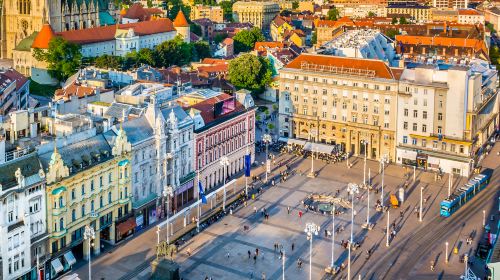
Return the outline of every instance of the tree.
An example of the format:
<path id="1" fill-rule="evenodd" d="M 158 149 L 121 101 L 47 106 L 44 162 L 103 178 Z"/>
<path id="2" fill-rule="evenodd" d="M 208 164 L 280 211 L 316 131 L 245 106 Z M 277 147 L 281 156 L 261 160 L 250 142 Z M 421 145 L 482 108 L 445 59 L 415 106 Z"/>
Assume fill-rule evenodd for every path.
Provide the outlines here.
<path id="1" fill-rule="evenodd" d="M 260 28 L 255 27 L 250 30 L 244 30 L 239 32 L 233 37 L 234 43 L 234 48 L 236 53 L 242 52 L 246 52 L 251 50 L 254 48 L 255 42 L 264 41 L 265 41 L 265 38 Z"/>
<path id="2" fill-rule="evenodd" d="M 224 40 L 224 39 L 228 37 L 228 34 L 224 33 L 217 33 L 214 37 L 214 39 L 213 39 L 216 44 L 218 44 Z"/>
<path id="3" fill-rule="evenodd" d="M 50 76 L 56 79 L 60 82 L 64 81 L 76 72 L 81 64 L 82 58 L 79 45 L 70 42 L 61 37 L 54 37 L 49 43 L 49 48 L 45 51 L 41 49 L 34 49 L 34 56 L 36 60 L 46 62 L 48 66 L 48 72 Z"/>
<path id="4" fill-rule="evenodd" d="M 266 85 L 270 84 L 272 73 L 270 63 L 266 58 L 260 57 L 250 54 L 244 54 L 232 60 L 229 65 L 229 79 L 236 87 L 248 89 L 254 92 L 262 92 Z"/>
<path id="5" fill-rule="evenodd" d="M 201 37 L 203 36 L 202 34 L 202 30 L 200 26 L 194 23 L 191 23 L 190 26 L 190 31 L 197 35 Z"/>
<path id="6" fill-rule="evenodd" d="M 152 0 L 147 0 L 147 6 L 148 8 L 152 8 L 153 6 Z"/>
<path id="7" fill-rule="evenodd" d="M 396 30 L 394 29 L 391 29 L 387 30 L 385 34 L 386 34 L 386 36 L 392 39 L 395 39 L 395 36 L 399 34 L 400 33 Z"/>
<path id="8" fill-rule="evenodd" d="M 164 42 L 156 47 L 155 52 L 155 59 L 157 67 L 168 67 L 172 65 L 178 65 L 180 66 L 185 65 L 192 61 L 193 51 L 193 45 L 185 42 L 183 40 L 180 36 L 178 36 L 172 40 Z"/>
<path id="9" fill-rule="evenodd" d="M 405 24 L 409 24 L 408 23 L 405 17 L 401 17 L 399 20 L 399 22 L 401 25 Z"/>
<path id="10" fill-rule="evenodd" d="M 267 126 L 267 127 L 271 132 L 275 127 L 273 123 L 269 123 Z"/>
<path id="11" fill-rule="evenodd" d="M 313 44 L 313 45 L 317 43 L 317 32 L 315 31 L 312 32 L 311 40 L 311 44 Z"/>
<path id="12" fill-rule="evenodd" d="M 292 4 L 292 9 L 294 10 L 298 8 L 299 6 L 299 2 L 297 1 L 293 1 Z"/>
<path id="13" fill-rule="evenodd" d="M 330 20 L 336 20 L 338 19 L 340 14 L 338 10 L 335 8 L 333 8 L 329 10 L 327 14 L 327 19 Z"/>
<path id="14" fill-rule="evenodd" d="M 194 52 L 194 54 L 193 56 L 195 60 L 201 60 L 208 57 L 211 57 L 210 47 L 207 41 L 199 41 L 197 42 L 192 43 Z"/>
<path id="15" fill-rule="evenodd" d="M 107 55 L 106 54 L 95 58 L 94 65 L 99 68 L 112 69 L 121 69 L 122 67 L 123 62 L 123 58 L 118 56 L 115 56 Z"/>
<path id="16" fill-rule="evenodd" d="M 232 12 L 233 2 L 231 1 L 221 1 L 219 4 L 223 11 L 223 13 L 224 19 L 228 21 L 232 21 L 233 20 L 232 16 Z"/>
<path id="17" fill-rule="evenodd" d="M 368 17 L 376 17 L 376 13 L 372 11 L 371 10 L 368 14 Z"/>
<path id="18" fill-rule="evenodd" d="M 154 50 L 147 48 L 142 48 L 144 49 L 140 49 L 138 53 L 137 51 L 137 63 L 140 64 L 147 64 L 153 66 L 155 66 L 155 54 Z"/>
<path id="19" fill-rule="evenodd" d="M 393 17 L 392 20 L 391 24 L 393 24 L 393 25 L 398 23 L 398 19 L 395 17 Z"/>

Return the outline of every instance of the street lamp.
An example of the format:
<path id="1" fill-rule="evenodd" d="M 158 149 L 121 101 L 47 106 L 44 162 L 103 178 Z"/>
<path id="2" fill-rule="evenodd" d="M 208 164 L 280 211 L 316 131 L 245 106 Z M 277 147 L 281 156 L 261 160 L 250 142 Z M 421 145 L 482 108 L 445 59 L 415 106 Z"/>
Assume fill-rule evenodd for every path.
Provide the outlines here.
<path id="1" fill-rule="evenodd" d="M 367 147 L 368 141 L 363 139 L 361 143 L 365 146 L 364 153 L 365 151 L 364 159 L 363 176 L 363 185 L 367 186 L 366 185 L 366 171 L 367 155 Z"/>
<path id="2" fill-rule="evenodd" d="M 163 193 L 163 195 L 166 201 L 166 222 L 167 240 L 167 244 L 169 244 L 169 234 L 170 236 L 169 227 L 169 197 L 173 195 L 173 188 L 170 186 L 164 186 Z"/>
<path id="3" fill-rule="evenodd" d="M 266 150 L 266 164 L 265 181 L 267 184 L 268 180 L 268 166 L 270 166 L 270 164 L 268 156 L 268 145 L 272 142 L 272 138 L 271 135 L 267 134 L 264 134 L 263 137 L 263 141 L 265 144 Z"/>
<path id="4" fill-rule="evenodd" d="M 92 243 L 91 242 L 95 237 L 95 230 L 91 227 L 88 225 L 85 226 L 84 235 L 84 239 L 87 240 L 88 240 L 88 246 L 89 268 L 89 280 L 91 280 L 91 247 Z"/>
<path id="5" fill-rule="evenodd" d="M 485 217 L 486 211 L 485 210 L 481 211 L 483 212 L 483 227 L 487 226 L 486 225 L 486 215 Z"/>
<path id="6" fill-rule="evenodd" d="M 285 280 L 285 250 L 283 250 L 282 253 L 282 280 Z"/>
<path id="7" fill-rule="evenodd" d="M 387 211 L 387 218 L 386 235 L 386 247 L 389 247 L 390 245 L 389 234 L 390 236 L 390 213 L 388 209 Z"/>
<path id="8" fill-rule="evenodd" d="M 370 222 L 370 190 L 371 189 L 367 188 L 367 213 L 366 224 L 362 226 L 370 231 L 372 228 L 372 226 Z"/>
<path id="9" fill-rule="evenodd" d="M 332 210 L 332 240 L 331 259 L 331 267 L 332 271 L 336 271 L 335 264 L 335 253 L 334 255 L 335 241 L 335 205 L 333 205 Z"/>
<path id="10" fill-rule="evenodd" d="M 317 224 L 311 222 L 306 224 L 305 232 L 307 235 L 308 240 L 309 238 L 310 244 L 310 259 L 309 276 L 309 280 L 312 280 L 312 245 L 313 235 L 318 235 L 320 228 L 320 226 L 316 225 Z"/>
<path id="11" fill-rule="evenodd" d="M 353 235 L 354 215 L 354 195 L 355 193 L 359 193 L 359 187 L 358 185 L 353 183 L 349 183 L 347 187 L 348 192 L 351 196 L 351 231 L 349 244 L 348 253 L 348 278 L 346 279 L 350 280 L 351 278 L 351 249 L 353 242 Z"/>
<path id="12" fill-rule="evenodd" d="M 157 236 L 157 246 L 159 244 L 160 240 L 160 227 L 158 224 L 157 228 L 157 232 L 156 230 Z"/>
<path id="13" fill-rule="evenodd" d="M 383 208 L 385 204 L 384 203 L 384 182 L 385 168 L 385 164 L 388 163 L 388 156 L 389 155 L 385 154 L 380 158 L 380 163 L 382 167 L 382 173 L 381 190 L 381 200 L 382 208 Z"/>
<path id="14" fill-rule="evenodd" d="M 424 187 L 421 187 L 420 190 L 420 202 L 419 217 L 419 221 L 422 222 L 423 210 L 423 191 Z"/>
<path id="15" fill-rule="evenodd" d="M 448 263 L 449 262 L 449 258 L 448 254 L 449 254 L 448 252 L 449 244 L 447 241 L 445 244 L 445 263 Z"/>
<path id="16" fill-rule="evenodd" d="M 223 211 L 225 211 L 226 195 L 226 176 L 227 178 L 226 170 L 228 165 L 229 167 L 229 161 L 228 157 L 224 156 L 220 158 L 220 163 L 223 168 L 223 177 L 224 175 L 223 182 Z"/>

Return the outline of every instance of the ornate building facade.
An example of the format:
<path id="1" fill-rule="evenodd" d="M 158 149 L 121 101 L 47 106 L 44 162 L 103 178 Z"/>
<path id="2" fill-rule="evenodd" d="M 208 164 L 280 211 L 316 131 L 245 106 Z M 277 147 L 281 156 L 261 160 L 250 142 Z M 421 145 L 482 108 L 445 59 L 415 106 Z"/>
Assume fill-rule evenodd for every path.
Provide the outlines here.
<path id="1" fill-rule="evenodd" d="M 274 2 L 240 1 L 234 3 L 233 8 L 233 19 L 237 22 L 243 23 L 248 22 L 252 23 L 254 26 L 262 29 L 269 30 L 271 22 L 280 10 L 279 4 Z"/>
<path id="2" fill-rule="evenodd" d="M 393 69 L 389 68 L 383 61 L 307 54 L 302 54 L 280 71 L 280 137 L 300 139 L 323 144 L 338 145 L 345 151 L 355 155 L 362 155 L 367 154 L 368 159 L 378 159 L 386 153 L 391 160 L 395 160 L 395 148 L 398 81 Z"/>
<path id="3" fill-rule="evenodd" d="M 1 52 L 1 58 L 11 59 L 13 50 L 22 40 L 36 32 L 40 31 L 44 23 L 49 23 L 55 32 L 59 32 L 69 30 L 81 29 L 98 26 L 114 24 L 116 12 L 114 1 L 106 0 L 82 0 L 84 1 L 71 0 L 3 0 L 2 4 L 0 44 Z"/>

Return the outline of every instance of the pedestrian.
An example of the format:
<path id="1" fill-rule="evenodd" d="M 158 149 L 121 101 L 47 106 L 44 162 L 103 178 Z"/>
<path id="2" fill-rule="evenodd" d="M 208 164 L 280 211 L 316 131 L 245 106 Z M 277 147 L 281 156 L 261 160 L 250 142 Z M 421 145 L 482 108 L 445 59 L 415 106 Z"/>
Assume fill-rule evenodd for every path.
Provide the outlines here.
<path id="1" fill-rule="evenodd" d="M 293 251 L 295 246 L 294 243 L 292 243 L 291 248 L 292 252 Z"/>
<path id="2" fill-rule="evenodd" d="M 256 263 L 257 255 L 254 255 L 253 257 L 254 261 L 254 265 Z"/>
<path id="3" fill-rule="evenodd" d="M 298 212 L 299 218 L 301 218 L 303 214 L 302 211 L 300 211 Z"/>
<path id="4" fill-rule="evenodd" d="M 266 279 L 266 275 L 263 271 L 262 274 L 261 279 L 264 280 Z"/>
<path id="5" fill-rule="evenodd" d="M 328 232 L 326 228 L 324 231 L 325 238 L 328 237 Z"/>
<path id="6" fill-rule="evenodd" d="M 265 212 L 265 210 L 263 207 L 261 210 L 261 216 L 264 216 Z"/>
<path id="7" fill-rule="evenodd" d="M 403 218 L 404 217 L 404 213 L 401 209 L 400 213 L 400 217 Z"/>
<path id="8" fill-rule="evenodd" d="M 249 249 L 247 253 L 248 253 L 248 259 L 252 258 L 251 257 L 251 253 Z"/>
<path id="9" fill-rule="evenodd" d="M 257 248 L 256 247 L 255 252 L 256 256 L 260 255 L 259 254 L 259 249 Z"/>
<path id="10" fill-rule="evenodd" d="M 280 255 L 279 259 L 281 260 L 283 257 L 283 252 L 284 251 L 280 250 Z"/>
<path id="11" fill-rule="evenodd" d="M 230 253 L 228 251 L 227 256 L 228 260 L 230 257 Z"/>
<path id="12" fill-rule="evenodd" d="M 287 205 L 287 210 L 288 214 L 290 214 L 290 210 L 291 210 L 289 205 L 288 207 Z"/>
<path id="13" fill-rule="evenodd" d="M 257 212 L 257 209 L 255 205 L 253 208 L 254 210 L 254 214 L 258 213 Z"/>

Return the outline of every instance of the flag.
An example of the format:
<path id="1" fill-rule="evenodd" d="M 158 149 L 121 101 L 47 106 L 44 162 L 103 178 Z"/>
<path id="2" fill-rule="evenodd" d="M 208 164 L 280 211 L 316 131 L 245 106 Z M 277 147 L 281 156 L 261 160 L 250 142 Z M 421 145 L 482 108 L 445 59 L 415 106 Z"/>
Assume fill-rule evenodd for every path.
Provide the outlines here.
<path id="1" fill-rule="evenodd" d="M 251 158 L 251 155 L 250 154 L 246 154 L 245 157 L 245 175 L 246 177 L 250 177 Z"/>
<path id="2" fill-rule="evenodd" d="M 198 182 L 199 190 L 199 198 L 200 196 L 203 204 L 207 204 L 207 200 L 205 195 L 203 189 L 201 181 Z"/>

